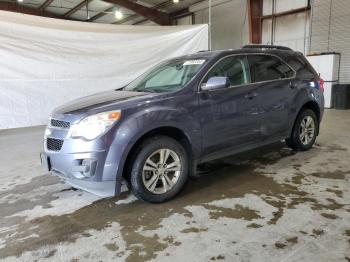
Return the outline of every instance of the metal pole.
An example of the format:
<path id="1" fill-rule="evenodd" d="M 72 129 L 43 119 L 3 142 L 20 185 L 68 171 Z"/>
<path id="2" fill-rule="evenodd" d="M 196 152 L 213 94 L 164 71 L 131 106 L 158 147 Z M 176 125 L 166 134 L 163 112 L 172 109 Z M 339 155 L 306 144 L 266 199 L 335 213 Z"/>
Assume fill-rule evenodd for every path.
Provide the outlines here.
<path id="1" fill-rule="evenodd" d="M 275 10 L 275 0 L 272 0 L 272 8 L 271 13 L 272 11 L 271 15 L 272 13 L 271 26 L 271 45 L 275 44 L 274 43 L 274 39 L 275 23 L 275 16 L 274 18 Z"/>
<path id="2" fill-rule="evenodd" d="M 208 22 L 209 20 L 208 25 L 209 28 L 208 29 L 209 50 L 213 49 L 212 48 L 212 44 L 211 33 L 212 30 L 211 29 L 212 22 L 211 21 L 211 15 L 212 9 L 211 11 L 212 5 L 212 0 L 209 0 L 209 10 L 208 14 L 209 12 L 208 16 L 209 14 Z"/>
<path id="3" fill-rule="evenodd" d="M 312 40 L 313 20 L 313 16 L 314 12 L 313 8 L 314 2 L 313 0 L 309 0 L 308 3 L 309 7 L 310 5 L 310 10 L 309 27 L 309 31 L 308 48 L 307 53 L 311 53 L 309 52 L 313 49 L 311 49 Z M 306 52 L 305 53 L 306 55 Z"/>
<path id="4" fill-rule="evenodd" d="M 87 20 L 91 19 L 90 18 L 89 7 L 89 0 L 86 0 L 86 6 L 87 16 Z"/>

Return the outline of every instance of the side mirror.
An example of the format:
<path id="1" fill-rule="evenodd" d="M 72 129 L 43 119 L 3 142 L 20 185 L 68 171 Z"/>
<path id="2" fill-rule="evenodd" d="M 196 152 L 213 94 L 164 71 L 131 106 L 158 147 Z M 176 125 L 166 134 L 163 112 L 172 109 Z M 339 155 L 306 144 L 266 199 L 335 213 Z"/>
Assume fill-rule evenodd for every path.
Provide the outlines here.
<path id="1" fill-rule="evenodd" d="M 210 78 L 209 79 L 206 84 L 202 85 L 201 89 L 204 90 L 213 90 L 217 89 L 226 88 L 230 86 L 230 82 L 228 78 L 229 77 L 219 77 L 215 76 Z"/>

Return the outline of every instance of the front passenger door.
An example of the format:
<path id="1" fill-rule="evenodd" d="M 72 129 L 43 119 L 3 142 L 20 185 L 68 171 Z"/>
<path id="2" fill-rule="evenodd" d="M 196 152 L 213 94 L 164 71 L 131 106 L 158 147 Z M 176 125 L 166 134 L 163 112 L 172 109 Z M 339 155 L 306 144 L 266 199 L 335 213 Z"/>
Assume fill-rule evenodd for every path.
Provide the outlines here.
<path id="1" fill-rule="evenodd" d="M 245 55 L 232 55 L 222 59 L 209 71 L 202 81 L 201 86 L 205 85 L 210 77 L 218 76 L 228 77 L 230 81 L 230 87 L 213 90 L 200 90 L 199 95 L 199 99 L 201 110 L 201 122 L 203 139 L 202 140 L 202 151 L 205 159 L 210 160 L 225 154 L 230 151 L 234 151 L 252 143 L 256 143 L 260 141 L 260 132 L 259 105 L 257 97 L 256 87 L 251 85 L 248 63 L 247 59 Z"/>

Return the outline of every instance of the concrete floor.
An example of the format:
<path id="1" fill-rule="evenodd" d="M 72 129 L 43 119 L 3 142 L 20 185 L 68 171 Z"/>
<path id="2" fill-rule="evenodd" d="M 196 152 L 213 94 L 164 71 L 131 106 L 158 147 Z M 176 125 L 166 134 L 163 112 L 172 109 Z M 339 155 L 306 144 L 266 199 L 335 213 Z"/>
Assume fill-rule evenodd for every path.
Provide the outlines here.
<path id="1" fill-rule="evenodd" d="M 325 114 L 317 144 L 312 150 L 296 154 L 278 143 L 252 152 L 222 160 L 202 167 L 197 177 L 191 178 L 185 190 L 174 200 L 164 204 L 154 205 L 140 202 L 127 192 L 116 198 L 102 199 L 85 192 L 73 190 L 42 170 L 38 164 L 43 134 L 43 127 L 29 128 L 0 132 L 0 259 L 10 261 L 197 261 L 350 261 L 350 111 L 328 110 Z"/>

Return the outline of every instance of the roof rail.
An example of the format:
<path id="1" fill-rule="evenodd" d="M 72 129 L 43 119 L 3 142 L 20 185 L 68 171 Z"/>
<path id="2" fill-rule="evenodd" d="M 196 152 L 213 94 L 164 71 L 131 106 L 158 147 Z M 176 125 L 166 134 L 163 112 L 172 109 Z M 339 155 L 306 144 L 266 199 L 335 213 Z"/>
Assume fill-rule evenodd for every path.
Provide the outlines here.
<path id="1" fill-rule="evenodd" d="M 255 49 L 274 49 L 283 50 L 294 51 L 291 48 L 283 46 L 273 45 L 263 45 L 257 44 L 253 44 L 251 45 L 245 45 L 241 48 L 246 49 L 250 49 L 248 48 Z"/>

